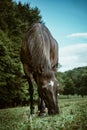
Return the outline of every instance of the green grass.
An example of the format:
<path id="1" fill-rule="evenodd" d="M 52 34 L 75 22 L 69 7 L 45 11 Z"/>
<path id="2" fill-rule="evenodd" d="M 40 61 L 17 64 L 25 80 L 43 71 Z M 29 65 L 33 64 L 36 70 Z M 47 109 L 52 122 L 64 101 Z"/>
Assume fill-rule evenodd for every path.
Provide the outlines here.
<path id="1" fill-rule="evenodd" d="M 5 109 L 1 109 L 0 112 L 0 130 L 87 130 L 87 97 L 83 98 L 79 97 L 79 98 L 59 99 L 60 114 L 58 115 L 50 116 L 47 114 L 43 117 L 38 117 L 37 106 L 35 108 L 35 114 L 33 116 L 29 116 L 29 107 L 21 107 Z"/>

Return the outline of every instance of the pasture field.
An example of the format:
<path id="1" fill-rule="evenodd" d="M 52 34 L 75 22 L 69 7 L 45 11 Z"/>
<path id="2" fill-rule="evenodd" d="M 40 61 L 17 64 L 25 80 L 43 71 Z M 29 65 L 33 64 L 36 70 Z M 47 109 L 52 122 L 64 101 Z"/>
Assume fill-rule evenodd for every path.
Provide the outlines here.
<path id="1" fill-rule="evenodd" d="M 81 98 L 82 97 L 72 98 L 74 97 L 70 98 L 71 97 L 64 99 L 63 98 L 59 99 L 59 103 L 60 113 L 59 115 L 50 116 L 46 114 L 44 117 L 38 117 L 37 106 L 35 106 L 35 114 L 33 116 L 29 116 L 29 107 L 18 107 L 14 108 L 2 109 L 0 111 L 0 130 L 87 130 L 87 97 Z"/>

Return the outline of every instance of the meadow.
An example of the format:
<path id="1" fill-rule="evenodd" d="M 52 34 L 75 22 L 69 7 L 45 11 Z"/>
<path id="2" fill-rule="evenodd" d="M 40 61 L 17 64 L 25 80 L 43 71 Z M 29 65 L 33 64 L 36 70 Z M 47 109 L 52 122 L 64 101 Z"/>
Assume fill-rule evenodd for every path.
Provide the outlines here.
<path id="1" fill-rule="evenodd" d="M 73 97 L 65 96 L 67 97 L 60 96 L 59 101 L 60 114 L 58 115 L 50 116 L 46 113 L 47 114 L 43 117 L 39 117 L 38 114 L 37 106 L 35 106 L 35 114 L 32 116 L 29 115 L 29 107 L 18 107 L 14 108 L 2 109 L 0 111 L 0 130 L 87 130 L 87 97 L 79 97 L 71 96 Z"/>

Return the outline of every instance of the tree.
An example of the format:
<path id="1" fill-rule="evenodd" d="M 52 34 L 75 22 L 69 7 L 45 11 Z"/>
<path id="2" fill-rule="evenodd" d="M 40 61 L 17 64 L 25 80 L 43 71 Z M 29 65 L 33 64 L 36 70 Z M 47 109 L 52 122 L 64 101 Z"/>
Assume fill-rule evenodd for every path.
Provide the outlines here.
<path id="1" fill-rule="evenodd" d="M 82 97 L 85 95 L 87 95 L 87 73 L 86 73 L 82 75 L 81 80 L 79 91 L 79 94 L 83 96 Z"/>
<path id="2" fill-rule="evenodd" d="M 38 8 L 31 8 L 29 4 L 22 5 L 19 1 L 19 4 L 16 3 L 11 0 L 0 0 L 0 101 L 1 107 L 14 106 L 22 104 L 28 104 L 29 98 L 28 86 L 26 82 L 21 78 L 23 73 L 22 64 L 21 66 L 20 57 L 20 53 L 21 43 L 23 36 L 23 35 L 26 31 L 27 28 L 32 24 L 37 21 L 41 21 L 41 18 L 40 13 Z"/>
<path id="3" fill-rule="evenodd" d="M 68 78 L 67 77 L 64 83 L 65 85 L 63 92 L 64 95 L 69 95 L 69 94 L 73 95 L 75 90 L 74 88 L 74 84 L 72 79 Z"/>

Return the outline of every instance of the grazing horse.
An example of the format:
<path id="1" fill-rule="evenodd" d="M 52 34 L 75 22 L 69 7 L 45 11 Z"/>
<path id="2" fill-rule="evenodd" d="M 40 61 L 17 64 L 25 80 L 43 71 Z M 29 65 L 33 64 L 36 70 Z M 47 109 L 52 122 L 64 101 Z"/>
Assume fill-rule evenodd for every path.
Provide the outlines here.
<path id="1" fill-rule="evenodd" d="M 24 71 L 27 78 L 29 84 L 30 100 L 30 113 L 33 114 L 34 112 L 33 91 L 34 92 L 32 81 L 32 77 L 36 83 L 37 83 L 38 88 L 39 102 L 39 103 L 38 107 L 40 112 L 39 114 L 41 115 L 45 112 L 44 111 L 45 108 L 44 103 L 48 109 L 48 114 L 55 114 L 59 113 L 58 100 L 57 102 L 58 86 L 58 82 L 55 77 L 55 73 L 57 72 L 58 60 L 58 44 L 55 39 L 54 39 L 49 31 L 45 25 L 40 23 L 34 23 L 29 29 L 26 33 L 24 39 L 23 38 L 23 43 L 21 49 L 21 60 L 23 64 Z"/>

